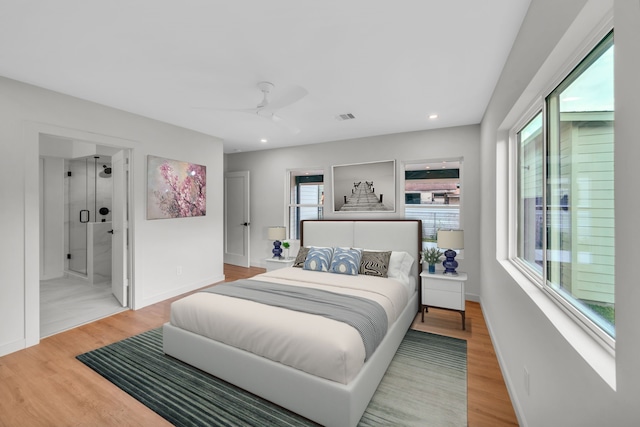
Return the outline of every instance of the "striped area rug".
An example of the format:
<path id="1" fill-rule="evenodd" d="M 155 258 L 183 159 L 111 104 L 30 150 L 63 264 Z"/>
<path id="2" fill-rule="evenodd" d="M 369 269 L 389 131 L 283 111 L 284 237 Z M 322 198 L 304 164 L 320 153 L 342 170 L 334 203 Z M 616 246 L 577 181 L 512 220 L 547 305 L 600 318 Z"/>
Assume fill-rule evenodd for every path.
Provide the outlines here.
<path id="1" fill-rule="evenodd" d="M 79 360 L 176 426 L 315 426 L 313 422 L 183 363 L 164 355 L 162 351 L 162 329 L 158 328 L 78 356 Z M 406 335 L 360 422 L 359 426 L 467 426 L 466 369 L 466 341 L 417 331 L 409 330 Z"/>

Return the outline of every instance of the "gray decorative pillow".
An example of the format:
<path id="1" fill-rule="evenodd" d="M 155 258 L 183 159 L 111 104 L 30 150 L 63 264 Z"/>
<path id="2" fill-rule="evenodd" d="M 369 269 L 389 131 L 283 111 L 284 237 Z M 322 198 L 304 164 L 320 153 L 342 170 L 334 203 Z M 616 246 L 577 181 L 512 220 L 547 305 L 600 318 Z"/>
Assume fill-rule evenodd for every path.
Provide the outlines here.
<path id="1" fill-rule="evenodd" d="M 386 278 L 388 270 L 391 253 L 391 251 L 385 252 L 375 252 L 363 251 L 359 270 L 359 274 L 361 274 Z"/>
<path id="2" fill-rule="evenodd" d="M 294 262 L 293 267 L 303 268 L 309 249 L 308 247 L 301 247 L 298 253 Z"/>

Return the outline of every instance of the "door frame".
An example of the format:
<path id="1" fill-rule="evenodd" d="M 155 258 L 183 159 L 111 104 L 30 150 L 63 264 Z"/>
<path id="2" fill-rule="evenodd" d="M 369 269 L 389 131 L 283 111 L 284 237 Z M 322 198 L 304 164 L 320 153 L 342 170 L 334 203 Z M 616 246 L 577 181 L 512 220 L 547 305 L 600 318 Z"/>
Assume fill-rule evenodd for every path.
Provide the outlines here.
<path id="1" fill-rule="evenodd" d="M 224 206 L 224 262 L 230 264 L 248 268 L 251 262 L 250 253 L 251 240 L 250 211 L 250 171 L 239 171 L 237 172 L 227 172 L 224 176 L 224 197 L 225 201 Z M 227 210 L 231 205 L 228 201 L 229 195 L 229 191 L 227 187 L 228 178 L 238 178 L 236 177 L 244 178 L 244 184 L 243 189 L 245 193 L 243 200 L 243 217 L 241 220 L 235 219 L 231 220 Z M 235 225 L 244 225 L 244 232 L 243 239 L 245 247 L 245 254 L 241 256 L 237 254 L 232 254 L 227 251 L 228 245 L 228 231 L 232 221 L 235 221 Z"/>
<path id="2" fill-rule="evenodd" d="M 67 140 L 81 141 L 99 146 L 105 146 L 129 151 L 130 168 L 132 164 L 134 141 L 119 138 L 75 129 L 71 129 L 43 123 L 31 122 L 24 122 L 24 140 L 27 147 L 24 168 L 24 186 L 25 190 L 24 209 L 24 252 L 25 256 L 24 333 L 24 348 L 38 344 L 40 340 L 40 262 L 39 258 L 40 244 L 40 217 L 39 206 L 40 202 L 39 191 L 40 187 L 39 174 L 32 171 L 39 171 L 40 153 L 40 136 L 44 134 Z M 129 302 L 128 307 L 134 307 L 134 279 L 133 250 L 134 246 L 133 217 L 134 210 L 131 187 L 132 183 L 130 178 L 127 187 L 127 208 L 129 219 L 128 235 L 129 239 L 127 259 L 127 269 L 129 277 Z M 129 173 L 131 177 L 134 170 L 130 169 Z"/>
<path id="3" fill-rule="evenodd" d="M 130 150 L 122 149 L 113 155 L 111 164 L 113 169 L 112 176 L 113 183 L 112 192 L 113 197 L 112 204 L 112 263 L 111 267 L 112 277 L 112 293 L 123 307 L 131 307 L 129 302 L 132 294 L 129 284 L 130 280 L 130 249 L 128 244 L 130 240 L 128 206 L 129 208 L 130 158 Z M 114 197 L 119 193 L 122 197 Z"/>

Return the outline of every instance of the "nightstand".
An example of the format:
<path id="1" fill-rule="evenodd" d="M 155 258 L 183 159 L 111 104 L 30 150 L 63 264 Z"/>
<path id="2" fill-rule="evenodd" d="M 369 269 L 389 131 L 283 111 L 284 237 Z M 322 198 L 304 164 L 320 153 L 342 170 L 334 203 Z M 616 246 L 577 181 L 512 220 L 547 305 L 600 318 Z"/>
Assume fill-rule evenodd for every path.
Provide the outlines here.
<path id="1" fill-rule="evenodd" d="M 431 274 L 424 272 L 420 274 L 422 290 L 422 299 L 421 304 L 422 322 L 424 322 L 424 314 L 430 307 L 450 310 L 459 312 L 462 317 L 462 329 L 466 330 L 465 319 L 465 283 L 467 279 L 467 274 L 459 271 L 457 276 L 449 275 L 445 275 L 441 273 Z"/>
<path id="2" fill-rule="evenodd" d="M 272 271 L 283 268 L 290 267 L 294 264 L 295 260 L 294 258 L 284 259 L 270 258 L 266 258 L 266 268 L 267 272 Z"/>

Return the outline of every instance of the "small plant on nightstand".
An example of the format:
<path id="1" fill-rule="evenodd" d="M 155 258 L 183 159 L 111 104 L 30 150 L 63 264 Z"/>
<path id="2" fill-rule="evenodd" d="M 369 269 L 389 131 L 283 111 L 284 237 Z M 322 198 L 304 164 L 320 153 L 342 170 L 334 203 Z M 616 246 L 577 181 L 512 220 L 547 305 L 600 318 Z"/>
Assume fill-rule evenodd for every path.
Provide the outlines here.
<path id="1" fill-rule="evenodd" d="M 282 244 L 282 246 L 285 250 L 285 259 L 286 259 L 290 258 L 288 256 L 289 252 L 290 244 L 288 241 L 284 241 Z"/>
<path id="2" fill-rule="evenodd" d="M 432 247 L 427 249 L 422 252 L 422 262 L 427 263 L 429 267 L 428 270 L 431 274 L 435 273 L 435 266 L 440 260 L 444 253 L 435 247 Z"/>

